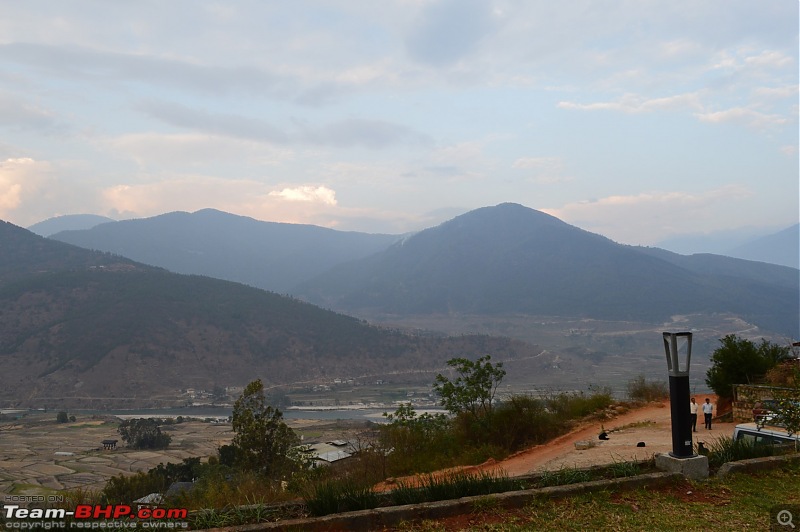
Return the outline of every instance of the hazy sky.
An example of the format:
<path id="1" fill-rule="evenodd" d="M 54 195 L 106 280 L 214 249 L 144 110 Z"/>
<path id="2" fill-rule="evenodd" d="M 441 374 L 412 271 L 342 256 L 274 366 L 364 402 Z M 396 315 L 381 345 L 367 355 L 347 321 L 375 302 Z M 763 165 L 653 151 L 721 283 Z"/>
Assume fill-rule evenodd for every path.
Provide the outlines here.
<path id="1" fill-rule="evenodd" d="M 119 219 L 210 207 L 267 221 L 303 222 L 347 230 L 398 233 L 426 228 L 467 210 L 508 201 L 543 210 L 573 224 L 624 243 L 650 244 L 675 234 L 707 232 L 749 226 L 782 228 L 798 222 L 798 8 L 797 0 L 606 0 L 444 0 L 240 1 L 0 0 L 0 218 L 24 226 L 61 214 L 96 213 Z"/>

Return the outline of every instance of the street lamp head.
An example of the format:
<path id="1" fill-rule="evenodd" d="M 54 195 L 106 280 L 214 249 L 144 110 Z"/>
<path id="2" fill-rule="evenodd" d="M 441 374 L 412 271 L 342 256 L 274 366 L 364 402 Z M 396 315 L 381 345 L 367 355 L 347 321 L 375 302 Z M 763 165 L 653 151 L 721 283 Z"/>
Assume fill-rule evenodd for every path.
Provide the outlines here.
<path id="1" fill-rule="evenodd" d="M 674 376 L 688 376 L 691 356 L 692 336 L 692 332 L 680 332 L 676 333 L 664 332 L 663 337 L 669 375 Z"/>

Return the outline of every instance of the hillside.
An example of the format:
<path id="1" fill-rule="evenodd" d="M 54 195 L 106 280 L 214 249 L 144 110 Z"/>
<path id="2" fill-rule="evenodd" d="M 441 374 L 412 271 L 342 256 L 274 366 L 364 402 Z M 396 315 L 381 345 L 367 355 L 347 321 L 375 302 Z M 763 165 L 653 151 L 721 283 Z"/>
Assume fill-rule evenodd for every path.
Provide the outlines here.
<path id="1" fill-rule="evenodd" d="M 620 244 L 565 223 L 549 215 L 515 204 L 503 204 L 475 210 L 416 234 L 375 255 L 338 267 L 292 290 L 306 300 L 328 307 L 365 316 L 385 314 L 409 315 L 461 313 L 494 315 L 520 313 L 529 315 L 566 316 L 614 320 L 662 322 L 677 314 L 732 313 L 769 331 L 792 337 L 798 337 L 798 270 L 716 257 L 712 265 L 700 258 L 683 260 Z"/>
<path id="2" fill-rule="evenodd" d="M 357 319 L 321 309 L 310 304 L 235 283 L 196 276 L 174 274 L 105 253 L 94 252 L 46 239 L 7 223 L 0 223 L 0 352 L 0 362 L 3 368 L 0 404 L 33 406 L 60 405 L 135 407 L 172 404 L 180 389 L 241 386 L 258 376 L 271 385 L 396 372 L 422 371 L 443 366 L 444 361 L 455 356 L 493 355 L 498 359 L 532 356 L 538 349 L 522 342 L 484 336 L 446 337 L 416 336 L 371 326 Z"/>
<path id="3" fill-rule="evenodd" d="M 140 262 L 165 268 L 175 273 L 198 274 L 238 282 L 284 294 L 294 285 L 319 274 L 338 264 L 367 256 L 384 249 L 397 240 L 398 236 L 339 231 L 310 225 L 266 222 L 209 209 L 192 212 L 173 212 L 154 217 L 102 224 L 86 230 L 65 231 L 52 235 L 53 239 L 90 249 L 112 252 Z"/>
<path id="4" fill-rule="evenodd" d="M 730 250 L 728 254 L 732 256 L 755 261 L 768 262 L 796 268 L 800 268 L 800 223 L 773 234 L 751 240 Z"/>

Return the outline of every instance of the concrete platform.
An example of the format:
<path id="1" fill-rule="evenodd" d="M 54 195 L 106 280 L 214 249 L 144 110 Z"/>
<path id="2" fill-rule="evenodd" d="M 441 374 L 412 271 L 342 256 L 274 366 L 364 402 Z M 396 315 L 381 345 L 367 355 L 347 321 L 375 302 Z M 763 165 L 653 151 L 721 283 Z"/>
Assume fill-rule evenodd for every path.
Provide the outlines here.
<path id="1" fill-rule="evenodd" d="M 687 458 L 677 458 L 667 453 L 662 453 L 655 456 L 655 464 L 658 469 L 666 472 L 679 473 L 692 480 L 702 480 L 709 478 L 709 466 L 707 456 L 697 455 Z"/>

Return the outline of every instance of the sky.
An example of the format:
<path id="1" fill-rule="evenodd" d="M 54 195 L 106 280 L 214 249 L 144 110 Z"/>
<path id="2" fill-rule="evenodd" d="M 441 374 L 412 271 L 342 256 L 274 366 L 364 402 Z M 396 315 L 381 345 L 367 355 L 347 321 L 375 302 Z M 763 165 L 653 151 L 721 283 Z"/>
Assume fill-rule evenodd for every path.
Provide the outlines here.
<path id="1" fill-rule="evenodd" d="M 794 0 L 569 0 L 414 0 L 244 1 L 0 0 L 0 218 L 24 227 L 57 215 L 89 213 L 120 219 L 213 208 L 266 221 L 307 223 L 345 230 L 402 234 L 430 227 L 472 209 L 507 202 L 520 203 L 622 243 L 649 245 L 670 237 L 749 228 L 783 229 L 799 221 L 798 153 L 798 2 Z"/>

